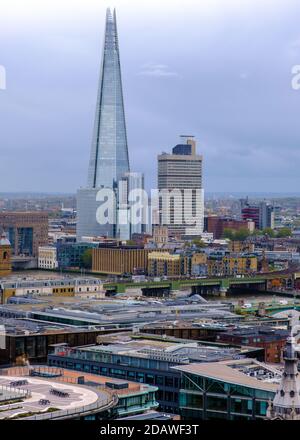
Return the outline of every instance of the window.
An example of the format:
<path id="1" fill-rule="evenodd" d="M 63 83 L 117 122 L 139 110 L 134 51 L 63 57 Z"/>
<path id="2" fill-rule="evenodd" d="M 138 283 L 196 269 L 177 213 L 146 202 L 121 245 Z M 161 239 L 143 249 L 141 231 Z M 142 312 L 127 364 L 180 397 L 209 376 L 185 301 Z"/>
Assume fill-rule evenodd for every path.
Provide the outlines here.
<path id="1" fill-rule="evenodd" d="M 253 404 L 252 399 L 245 399 L 231 398 L 230 401 L 231 399 L 230 405 L 231 403 L 231 412 L 245 414 L 252 414 Z"/>
<path id="2" fill-rule="evenodd" d="M 163 385 L 164 381 L 164 380 L 163 376 L 156 376 L 156 385 Z"/>
<path id="3" fill-rule="evenodd" d="M 154 384 L 154 375 L 150 374 L 146 374 L 146 378 L 145 380 L 147 384 Z"/>
<path id="4" fill-rule="evenodd" d="M 223 411 L 227 411 L 227 397 L 223 396 L 225 397 L 218 395 L 220 396 L 207 396 L 207 404 L 206 402 L 207 408 L 208 410 Z"/>
<path id="5" fill-rule="evenodd" d="M 166 376 L 165 381 L 165 386 L 172 387 L 173 387 L 173 377 L 170 377 Z"/>
<path id="6" fill-rule="evenodd" d="M 256 401 L 255 404 L 255 414 L 258 415 L 264 416 L 266 415 L 268 403 L 265 401 Z"/>
<path id="7" fill-rule="evenodd" d="M 144 374 L 142 373 L 137 373 L 137 381 L 143 383 L 145 382 L 144 378 Z"/>

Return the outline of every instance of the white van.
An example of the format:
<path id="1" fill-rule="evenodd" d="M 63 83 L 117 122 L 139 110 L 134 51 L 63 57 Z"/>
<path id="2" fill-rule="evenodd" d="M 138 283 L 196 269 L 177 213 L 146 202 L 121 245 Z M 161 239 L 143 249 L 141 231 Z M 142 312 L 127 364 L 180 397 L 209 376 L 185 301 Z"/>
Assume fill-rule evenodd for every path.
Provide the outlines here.
<path id="1" fill-rule="evenodd" d="M 244 308 L 251 308 L 252 306 L 252 304 L 250 303 L 246 303 L 241 307 Z"/>

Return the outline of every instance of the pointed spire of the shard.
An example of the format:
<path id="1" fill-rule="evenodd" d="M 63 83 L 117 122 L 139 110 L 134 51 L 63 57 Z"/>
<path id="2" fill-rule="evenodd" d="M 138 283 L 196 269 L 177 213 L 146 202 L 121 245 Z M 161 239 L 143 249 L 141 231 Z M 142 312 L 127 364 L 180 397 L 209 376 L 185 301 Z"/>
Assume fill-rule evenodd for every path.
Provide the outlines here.
<path id="1" fill-rule="evenodd" d="M 104 44 L 95 116 L 94 130 L 91 151 L 88 175 L 88 187 L 93 188 L 98 188 L 102 186 L 111 188 L 116 186 L 121 177 L 124 173 L 129 172 L 129 164 L 127 140 L 125 117 L 122 86 L 119 49 L 116 19 L 116 10 L 112 14 L 110 9 L 107 8 Z"/>

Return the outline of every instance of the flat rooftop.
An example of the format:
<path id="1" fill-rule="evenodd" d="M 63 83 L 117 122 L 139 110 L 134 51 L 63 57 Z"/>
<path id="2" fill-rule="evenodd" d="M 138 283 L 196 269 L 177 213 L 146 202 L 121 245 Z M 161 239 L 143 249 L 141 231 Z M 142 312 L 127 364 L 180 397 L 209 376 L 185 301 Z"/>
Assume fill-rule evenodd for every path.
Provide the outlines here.
<path id="1" fill-rule="evenodd" d="M 76 326 L 69 326 L 66 324 L 51 323 L 49 322 L 37 321 L 30 319 L 14 318 L 10 318 L 0 317 L 0 324 L 5 326 L 5 331 L 7 336 L 12 336 L 16 337 L 21 336 L 27 336 L 48 335 L 55 334 L 78 333 L 83 333 L 100 331 L 104 330 L 103 326 L 99 325 L 94 325 L 92 328 Z M 108 330 L 113 332 L 114 328 L 113 325 L 111 325 Z M 121 331 L 120 329 L 117 330 Z"/>
<path id="2" fill-rule="evenodd" d="M 223 333 L 222 337 L 226 336 L 231 337 L 245 338 L 254 337 L 260 337 L 264 341 L 271 341 L 275 340 L 284 339 L 284 340 L 289 336 L 290 332 L 287 330 L 276 328 L 266 327 L 264 326 L 260 327 L 254 326 L 256 327 L 239 327 L 235 329 L 232 329 Z"/>
<path id="3" fill-rule="evenodd" d="M 162 337 L 124 332 L 125 333 L 102 335 L 97 338 L 98 345 L 93 345 L 70 348 L 66 345 L 53 346 L 52 356 L 64 356 L 74 358 L 80 358 L 82 352 L 95 353 L 104 353 L 112 355 L 122 355 L 147 359 L 156 359 L 158 360 L 182 363 L 197 362 L 212 362 L 230 359 L 240 359 L 245 357 L 246 352 L 249 356 L 249 351 L 256 350 L 254 347 L 234 347 L 224 344 L 211 344 L 203 342 L 172 338 L 170 337 L 165 339 Z"/>
<path id="4" fill-rule="evenodd" d="M 36 276 L 32 277 L 17 277 L 12 273 L 9 277 L 0 279 L 0 283 L 3 288 L 19 288 L 44 287 L 50 286 L 71 285 L 77 284 L 75 285 L 95 284 L 93 285 L 103 284 L 103 280 L 99 278 L 90 276 L 92 277 L 58 276 L 60 275 L 49 277 L 40 277 L 40 278 Z"/>
<path id="5" fill-rule="evenodd" d="M 33 377 L 11 376 L 0 376 L 0 389 L 14 388 L 11 384 L 17 381 L 27 380 L 27 384 L 15 387 L 16 393 L 18 393 L 17 389 L 19 388 L 19 398 L 16 403 L 4 404 L 1 405 L 0 419 L 15 418 L 23 418 L 21 414 L 29 416 L 39 416 L 40 413 L 43 413 L 45 418 L 50 418 L 62 415 L 61 411 L 73 413 L 78 412 L 88 412 L 88 407 L 92 406 L 101 408 L 108 404 L 112 400 L 112 396 L 108 393 L 104 391 L 95 391 L 83 386 L 73 384 L 69 384 Z M 50 392 L 54 389 L 61 392 L 66 393 L 64 397 Z M 26 390 L 30 394 L 26 399 L 20 391 Z M 41 399 L 45 401 L 45 404 L 41 404 Z"/>
<path id="6" fill-rule="evenodd" d="M 59 411 L 75 412 L 84 414 L 92 411 L 98 412 L 108 405 L 116 405 L 115 396 L 121 397 L 145 394 L 156 391 L 158 387 L 141 383 L 71 370 L 43 365 L 31 367 L 13 367 L 0 370 L 0 396 L 3 396 L 1 404 L 0 419 L 19 417 L 24 414 L 32 417 L 43 418 L 63 418 Z M 54 389 L 68 394 L 65 396 L 60 396 L 50 391 Z M 46 400 L 47 404 L 41 404 L 41 400 Z M 16 384 L 15 381 L 23 383 Z M 37 375 L 32 375 L 33 371 Z M 6 399 L 7 404 L 3 403 Z"/>

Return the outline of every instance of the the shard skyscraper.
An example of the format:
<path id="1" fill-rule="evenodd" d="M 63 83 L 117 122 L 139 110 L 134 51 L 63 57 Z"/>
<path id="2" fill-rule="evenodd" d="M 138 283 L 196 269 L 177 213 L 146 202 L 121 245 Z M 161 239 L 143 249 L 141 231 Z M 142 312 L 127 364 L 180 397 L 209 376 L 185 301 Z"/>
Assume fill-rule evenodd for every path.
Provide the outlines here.
<path id="1" fill-rule="evenodd" d="M 129 172 L 129 164 L 127 140 L 122 85 L 120 62 L 118 39 L 116 19 L 116 11 L 112 15 L 110 9 L 107 9 L 106 22 L 105 37 L 100 76 L 95 118 L 94 130 L 88 174 L 88 187 L 115 187 L 125 172 Z"/>
<path id="2" fill-rule="evenodd" d="M 96 107 L 94 127 L 88 173 L 87 187 L 79 189 L 77 193 L 77 241 L 84 241 L 83 237 L 103 236 L 110 237 L 119 237 L 116 212 L 114 224 L 100 224 L 96 217 L 96 213 L 99 206 L 99 198 L 97 194 L 101 188 L 113 189 L 117 197 L 119 183 L 123 178 L 125 174 L 130 172 L 126 128 L 123 96 L 117 26 L 115 9 L 113 13 L 108 9 L 106 15 L 105 36 Z M 129 238 L 130 231 L 126 234 Z"/>

